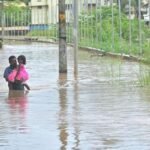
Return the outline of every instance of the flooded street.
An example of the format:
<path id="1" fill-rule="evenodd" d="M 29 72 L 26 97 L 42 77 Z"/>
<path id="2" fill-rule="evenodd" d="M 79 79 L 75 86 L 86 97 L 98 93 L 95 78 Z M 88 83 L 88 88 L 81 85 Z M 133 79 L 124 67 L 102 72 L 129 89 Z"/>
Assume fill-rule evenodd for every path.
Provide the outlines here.
<path id="1" fill-rule="evenodd" d="M 143 73 L 147 71 L 147 66 L 141 65 L 135 62 L 130 62 L 122 60 L 116 60 L 104 57 L 97 56 L 85 51 L 79 51 L 79 71 L 78 76 L 75 76 L 73 72 L 73 53 L 72 48 L 68 48 L 68 73 L 66 77 L 64 74 L 59 75 L 58 70 L 58 46 L 56 45 L 41 43 L 12 43 L 6 44 L 2 50 L 0 50 L 0 58 L 1 62 L 0 69 L 0 150 L 150 150 L 150 91 L 148 87 L 141 86 L 139 79 Z M 25 95 L 12 93 L 8 93 L 8 89 L 7 84 L 3 78 L 3 72 L 6 66 L 8 66 L 8 57 L 11 55 L 19 55 L 24 54 L 27 59 L 27 63 L 26 67 L 30 75 L 30 79 L 28 82 L 31 87 L 31 91 Z"/>

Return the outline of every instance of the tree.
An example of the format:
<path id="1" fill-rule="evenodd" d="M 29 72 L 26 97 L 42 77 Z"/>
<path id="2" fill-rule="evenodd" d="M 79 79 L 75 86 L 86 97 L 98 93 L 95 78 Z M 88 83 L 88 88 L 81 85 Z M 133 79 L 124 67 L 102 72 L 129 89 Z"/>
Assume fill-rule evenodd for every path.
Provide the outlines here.
<path id="1" fill-rule="evenodd" d="M 27 6 L 30 1 L 31 0 L 5 0 L 8 2 L 24 2 Z"/>

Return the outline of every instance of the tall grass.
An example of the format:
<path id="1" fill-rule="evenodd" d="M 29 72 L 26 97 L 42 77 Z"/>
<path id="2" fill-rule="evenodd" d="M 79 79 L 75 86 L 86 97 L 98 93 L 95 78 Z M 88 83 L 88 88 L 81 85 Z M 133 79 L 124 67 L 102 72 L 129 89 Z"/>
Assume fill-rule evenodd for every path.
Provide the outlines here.
<path id="1" fill-rule="evenodd" d="M 93 9 L 92 13 L 90 12 L 83 12 L 80 17 L 80 24 L 79 22 L 80 29 L 80 33 L 86 33 L 84 34 L 79 34 L 81 35 L 80 40 L 80 45 L 83 46 L 88 46 L 105 50 L 106 51 L 112 51 L 118 53 L 122 53 L 139 56 L 140 52 L 139 47 L 140 40 L 139 33 L 139 20 L 136 18 L 132 20 L 129 22 L 129 20 L 126 15 L 122 12 L 121 17 L 121 25 L 122 33 L 119 32 L 120 28 L 119 15 L 118 8 L 116 7 L 115 6 L 114 11 L 113 26 L 112 23 L 112 18 L 111 14 L 112 12 L 111 8 L 107 7 L 103 7 L 100 11 L 100 9 L 97 10 Z M 142 40 L 141 38 L 143 56 L 147 58 L 147 57 L 150 53 L 149 51 L 150 47 L 150 40 L 149 42 L 150 36 L 150 28 L 147 26 L 145 24 L 142 20 L 141 22 L 141 26 Z M 131 41 L 132 45 L 129 45 L 129 38 L 131 37 Z M 129 30 L 130 30 L 130 23 L 131 21 L 131 36 L 129 35 L 130 34 Z M 100 19 L 97 22 L 97 18 L 102 18 Z M 93 39 L 93 42 L 90 41 Z M 114 39 L 114 44 L 113 42 Z"/>
<path id="2" fill-rule="evenodd" d="M 139 82 L 140 86 L 150 86 L 150 70 L 148 73 L 142 72 L 139 77 Z"/>

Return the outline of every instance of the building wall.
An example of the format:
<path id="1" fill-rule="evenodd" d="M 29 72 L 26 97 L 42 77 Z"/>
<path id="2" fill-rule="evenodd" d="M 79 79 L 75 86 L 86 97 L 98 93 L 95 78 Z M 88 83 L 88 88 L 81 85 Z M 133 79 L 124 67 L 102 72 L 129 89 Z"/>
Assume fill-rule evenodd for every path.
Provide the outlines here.
<path id="1" fill-rule="evenodd" d="M 32 6 L 36 7 L 34 6 L 40 6 L 47 5 L 48 0 L 31 0 L 30 4 L 31 8 Z"/>
<path id="2" fill-rule="evenodd" d="M 32 15 L 31 19 L 32 17 L 32 24 L 47 24 L 48 23 L 47 18 L 47 8 L 48 10 L 47 6 L 41 6 L 37 7 L 32 7 L 31 13 Z"/>
<path id="3" fill-rule="evenodd" d="M 30 29 L 32 30 L 47 29 L 48 27 L 48 18 L 47 20 L 48 16 L 47 11 L 48 11 L 47 0 L 31 0 L 31 3 L 30 1 L 29 5 L 31 8 L 31 22 Z"/>
<path id="4" fill-rule="evenodd" d="M 51 24 L 56 24 L 58 21 L 58 0 L 48 0 L 48 4 L 47 2 L 48 6 L 47 14 L 48 16 L 48 22 L 49 26 Z"/>

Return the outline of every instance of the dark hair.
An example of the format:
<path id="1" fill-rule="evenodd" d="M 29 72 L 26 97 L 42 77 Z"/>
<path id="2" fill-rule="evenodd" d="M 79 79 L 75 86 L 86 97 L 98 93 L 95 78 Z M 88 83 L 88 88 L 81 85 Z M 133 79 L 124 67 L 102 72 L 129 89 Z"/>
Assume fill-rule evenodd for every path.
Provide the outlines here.
<path id="1" fill-rule="evenodd" d="M 16 58 L 13 54 L 12 56 L 10 56 L 8 60 L 9 60 L 9 62 L 10 64 L 12 60 Z"/>
<path id="2" fill-rule="evenodd" d="M 20 57 L 19 55 L 17 59 L 20 60 L 22 60 L 24 65 L 25 63 L 26 65 L 26 57 L 24 55 L 20 55 Z"/>

